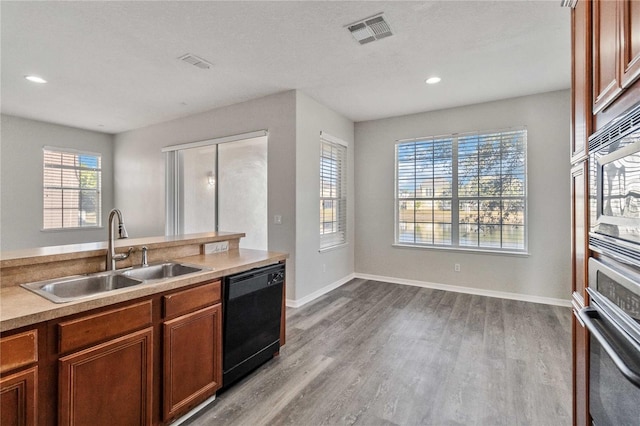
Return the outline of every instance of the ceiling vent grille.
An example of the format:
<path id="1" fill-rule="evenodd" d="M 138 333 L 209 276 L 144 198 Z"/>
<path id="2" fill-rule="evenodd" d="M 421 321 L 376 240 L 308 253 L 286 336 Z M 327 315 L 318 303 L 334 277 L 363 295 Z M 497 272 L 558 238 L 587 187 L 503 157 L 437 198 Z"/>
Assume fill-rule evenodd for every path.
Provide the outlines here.
<path id="1" fill-rule="evenodd" d="M 393 34 L 391 29 L 383 14 L 379 14 L 354 23 L 347 26 L 353 37 L 361 44 L 365 44 L 377 40 L 391 36 Z"/>
<path id="2" fill-rule="evenodd" d="M 214 65 L 209 62 L 195 55 L 191 54 L 188 53 L 178 58 L 180 60 L 184 61 L 184 62 L 199 68 L 204 69 L 209 69 Z"/>

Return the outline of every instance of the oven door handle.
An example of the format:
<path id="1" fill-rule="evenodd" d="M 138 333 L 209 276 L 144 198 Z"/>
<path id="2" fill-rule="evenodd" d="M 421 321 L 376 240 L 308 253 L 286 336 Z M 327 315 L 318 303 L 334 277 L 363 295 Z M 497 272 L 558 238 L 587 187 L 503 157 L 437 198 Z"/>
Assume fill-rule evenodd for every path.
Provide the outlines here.
<path id="1" fill-rule="evenodd" d="M 637 343 L 633 342 L 619 326 L 612 321 L 607 321 L 597 309 L 587 307 L 580 310 L 578 314 L 591 334 L 601 345 L 613 361 L 616 366 L 625 377 L 635 385 L 640 387 L 640 347 Z"/>

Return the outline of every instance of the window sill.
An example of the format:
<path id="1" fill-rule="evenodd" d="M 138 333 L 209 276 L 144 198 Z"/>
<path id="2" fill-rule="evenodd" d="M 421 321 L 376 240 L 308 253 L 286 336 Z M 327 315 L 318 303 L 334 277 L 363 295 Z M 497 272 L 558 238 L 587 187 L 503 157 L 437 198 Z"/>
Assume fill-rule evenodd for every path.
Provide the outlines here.
<path id="1" fill-rule="evenodd" d="M 477 248 L 445 247 L 447 246 L 433 246 L 413 245 L 407 244 L 395 243 L 391 245 L 396 248 L 407 249 L 432 250 L 441 251 L 458 252 L 476 254 L 498 255 L 502 256 L 529 257 L 530 253 L 526 251 L 519 252 L 502 250 L 492 250 Z"/>
<path id="2" fill-rule="evenodd" d="M 327 252 L 340 249 L 348 246 L 350 244 L 346 243 L 342 243 L 342 244 L 337 245 L 320 249 L 318 250 L 320 254 L 321 253 Z"/>

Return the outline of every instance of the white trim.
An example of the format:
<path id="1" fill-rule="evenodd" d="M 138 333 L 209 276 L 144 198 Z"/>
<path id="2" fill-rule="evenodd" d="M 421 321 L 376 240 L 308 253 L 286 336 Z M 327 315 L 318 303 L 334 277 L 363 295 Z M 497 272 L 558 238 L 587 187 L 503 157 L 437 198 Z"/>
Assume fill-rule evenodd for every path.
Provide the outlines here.
<path id="1" fill-rule="evenodd" d="M 345 141 L 337 137 L 331 135 L 323 131 L 320 131 L 320 137 L 325 140 L 334 143 L 344 146 L 348 148 L 349 144 Z"/>
<path id="2" fill-rule="evenodd" d="M 416 244 L 392 243 L 392 247 L 396 248 L 407 249 L 434 250 L 444 250 L 469 253 L 482 254 L 498 255 L 522 257 L 530 257 L 530 253 L 527 251 L 509 251 L 502 249 L 494 249 L 496 250 L 481 248 L 467 248 L 456 246 L 446 246 L 436 245 Z"/>
<path id="3" fill-rule="evenodd" d="M 523 301 L 527 302 L 566 307 L 572 307 L 570 299 L 560 299 L 506 292 L 458 286 L 436 283 L 405 279 L 367 274 L 355 273 L 355 278 L 385 282 L 397 284 L 414 286 L 454 292 L 506 299 Z"/>
<path id="4" fill-rule="evenodd" d="M 316 299 L 345 284 L 355 278 L 355 274 L 351 274 L 316 291 L 300 299 L 286 299 L 286 306 L 293 308 L 298 308 Z"/>
<path id="5" fill-rule="evenodd" d="M 259 130 L 240 134 L 194 142 L 176 145 L 169 146 L 162 148 L 162 152 L 175 151 L 200 147 L 204 146 L 213 145 L 247 139 L 252 139 L 252 138 L 268 136 L 268 130 Z"/>
<path id="6" fill-rule="evenodd" d="M 318 249 L 319 253 L 323 253 L 339 249 L 341 249 L 348 246 L 349 244 L 348 242 L 344 242 L 337 245 L 325 247 L 325 248 Z"/>

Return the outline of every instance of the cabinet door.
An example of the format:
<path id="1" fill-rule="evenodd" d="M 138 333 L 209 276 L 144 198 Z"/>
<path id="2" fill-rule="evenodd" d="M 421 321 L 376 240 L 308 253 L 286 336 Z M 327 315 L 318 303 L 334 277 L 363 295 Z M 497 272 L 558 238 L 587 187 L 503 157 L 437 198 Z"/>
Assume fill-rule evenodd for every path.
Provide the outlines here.
<path id="1" fill-rule="evenodd" d="M 618 96 L 622 89 L 619 79 L 620 73 L 619 69 L 620 63 L 619 48 L 618 13 L 619 1 L 593 0 L 593 105 L 593 114 L 597 113 L 607 106 Z"/>
<path id="2" fill-rule="evenodd" d="M 640 1 L 623 0 L 620 6 L 621 37 L 622 73 L 622 87 L 625 88 L 631 85 L 640 75 Z"/>
<path id="3" fill-rule="evenodd" d="M 131 425 L 151 425 L 152 379 L 152 359 L 153 355 L 152 328 L 147 328 L 61 358 L 59 362 L 60 375 L 59 384 L 59 425 L 90 425 L 94 426 Z"/>
<path id="4" fill-rule="evenodd" d="M 221 387 L 222 373 L 222 336 L 221 303 L 168 321 L 163 324 L 164 343 L 163 390 L 163 408 L 164 420 L 183 414 L 212 395 Z"/>
<path id="5" fill-rule="evenodd" d="M 36 420 L 37 395 L 36 391 L 37 375 L 37 367 L 31 368 L 0 379 L 0 425 L 7 426 L 19 425 L 23 426 L 36 424 Z"/>
<path id="6" fill-rule="evenodd" d="M 572 67 L 572 118 L 571 151 L 572 161 L 587 154 L 587 139 L 590 134 L 591 114 L 592 109 L 590 84 L 591 76 L 591 2 L 580 0 L 572 11 L 572 52 L 573 56 Z"/>
<path id="7" fill-rule="evenodd" d="M 575 293 L 582 305 L 584 305 L 588 266 L 587 260 L 588 252 L 588 228 L 587 177 L 588 160 L 585 160 L 573 167 L 571 173 L 571 225 L 572 267 L 572 291 Z"/>

